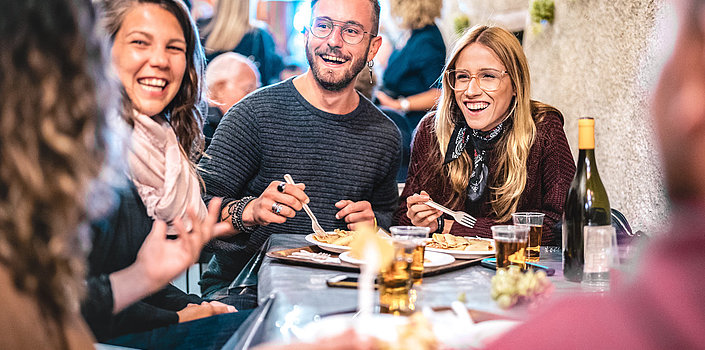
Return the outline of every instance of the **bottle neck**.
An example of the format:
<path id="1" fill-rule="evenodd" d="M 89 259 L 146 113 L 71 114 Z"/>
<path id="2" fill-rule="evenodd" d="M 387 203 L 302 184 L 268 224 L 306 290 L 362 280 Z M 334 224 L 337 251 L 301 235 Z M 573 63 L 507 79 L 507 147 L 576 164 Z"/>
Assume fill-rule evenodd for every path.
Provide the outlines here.
<path id="1" fill-rule="evenodd" d="M 578 159 L 578 169 L 583 169 L 589 174 L 593 172 L 597 173 L 597 168 L 595 156 L 594 148 L 589 149 L 580 149 Z"/>

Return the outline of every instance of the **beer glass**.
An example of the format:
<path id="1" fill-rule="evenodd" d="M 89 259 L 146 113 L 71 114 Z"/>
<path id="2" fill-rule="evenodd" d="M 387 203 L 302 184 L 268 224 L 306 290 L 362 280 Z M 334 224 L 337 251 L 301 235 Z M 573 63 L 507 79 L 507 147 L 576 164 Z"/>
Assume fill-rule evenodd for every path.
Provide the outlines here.
<path id="1" fill-rule="evenodd" d="M 410 292 L 412 285 L 412 274 L 411 267 L 413 259 L 413 254 L 417 244 L 411 240 L 393 239 L 394 256 L 391 262 L 387 265 L 382 267 L 380 274 L 380 283 L 379 292 L 380 312 L 398 315 L 407 315 L 411 313 L 414 307 L 410 305 Z"/>
<path id="2" fill-rule="evenodd" d="M 424 253 L 430 228 L 426 227 L 408 226 L 393 226 L 389 229 L 394 240 L 405 240 L 413 242 L 415 244 L 415 248 L 413 252 L 413 258 L 411 266 L 412 281 L 414 285 L 422 283 L 424 259 Z"/>
<path id="3" fill-rule="evenodd" d="M 497 268 L 505 268 L 511 265 L 518 265 L 522 270 L 526 269 L 526 250 L 528 238 L 529 226 L 525 225 L 497 225 L 491 227 L 492 232 L 495 243 Z"/>
<path id="4" fill-rule="evenodd" d="M 534 212 L 520 212 L 512 214 L 514 225 L 529 225 L 529 234 L 527 248 L 527 261 L 532 262 L 539 262 L 540 246 L 542 235 L 543 220 L 545 215 L 546 214 Z"/>

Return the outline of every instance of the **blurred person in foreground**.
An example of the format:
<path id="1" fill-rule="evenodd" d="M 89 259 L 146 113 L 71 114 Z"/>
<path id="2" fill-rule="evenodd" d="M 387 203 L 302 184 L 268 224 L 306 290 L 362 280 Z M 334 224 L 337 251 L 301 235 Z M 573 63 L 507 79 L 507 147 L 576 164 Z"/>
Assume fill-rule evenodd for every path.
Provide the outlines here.
<path id="1" fill-rule="evenodd" d="M 0 347 L 11 349 L 92 349 L 93 339 L 79 312 L 79 302 L 84 293 L 85 256 L 88 237 L 86 227 L 77 228 L 87 216 L 86 199 L 90 180 L 99 174 L 106 145 L 104 127 L 104 96 L 106 75 L 102 68 L 100 40 L 93 34 L 95 19 L 88 1 L 47 0 L 43 1 L 15 1 L 6 3 L 0 16 L 0 109 L 0 235 Z"/>
<path id="2" fill-rule="evenodd" d="M 414 137 L 409 172 L 399 207 L 395 214 L 395 224 L 431 227 L 431 232 L 492 238 L 490 226 L 512 221 L 511 213 L 522 211 L 540 212 L 546 214 L 541 245 L 561 245 L 560 230 L 554 230 L 555 223 L 561 219 L 567 192 L 575 172 L 575 165 L 563 128 L 563 115 L 555 108 L 531 99 L 529 67 L 521 45 L 513 34 L 500 27 L 477 26 L 467 31 L 458 41 L 442 75 L 442 96 L 437 111 L 431 113 L 422 120 Z M 443 213 L 424 204 L 429 198 L 454 210 L 464 211 L 478 219 L 473 229 L 443 218 Z"/>
<path id="3" fill-rule="evenodd" d="M 397 204 L 398 192 L 395 177 L 400 160 L 400 137 L 397 128 L 367 99 L 354 89 L 355 76 L 374 58 L 381 41 L 377 36 L 380 4 L 375 0 L 320 0 L 312 2 L 312 19 L 304 34 L 309 69 L 306 73 L 280 83 L 260 89 L 248 95 L 227 112 L 221 121 L 208 150 L 209 157 L 202 158 L 198 168 L 206 186 L 206 201 L 215 196 L 224 197 L 221 219 L 232 224 L 240 233 L 228 240 L 216 240 L 211 244 L 215 254 L 201 280 L 202 291 L 208 298 L 232 303 L 238 296 L 229 294 L 229 285 L 249 260 L 272 234 L 291 233 L 304 235 L 312 233 L 311 220 L 301 211 L 303 203 L 308 203 L 324 229 L 354 229 L 361 224 L 388 227 Z M 296 185 L 285 184 L 283 176 L 288 173 L 292 175 Z"/>
<path id="4" fill-rule="evenodd" d="M 705 175 L 705 101 L 702 97 L 705 92 L 705 1 L 675 0 L 679 21 L 678 35 L 672 55 L 664 67 L 652 101 L 653 118 L 661 152 L 665 173 L 665 180 L 672 206 L 669 232 L 653 239 L 646 250 L 634 276 L 624 276 L 618 284 L 613 285 L 607 297 L 595 296 L 567 299 L 537 317 L 530 320 L 493 344 L 490 348 L 505 349 L 514 347 L 543 349 L 550 348 L 574 349 L 579 348 L 646 349 L 705 349 L 705 334 L 701 331 L 705 324 L 705 259 Z M 540 329 L 551 329 L 552 337 L 536 337 Z"/>
<path id="5" fill-rule="evenodd" d="M 215 57 L 206 68 L 205 79 L 209 101 L 208 110 L 205 118 L 203 131 L 207 148 L 222 117 L 231 107 L 245 96 L 256 89 L 260 86 L 260 74 L 255 65 L 247 58 L 237 53 L 231 52 L 226 52 Z"/>

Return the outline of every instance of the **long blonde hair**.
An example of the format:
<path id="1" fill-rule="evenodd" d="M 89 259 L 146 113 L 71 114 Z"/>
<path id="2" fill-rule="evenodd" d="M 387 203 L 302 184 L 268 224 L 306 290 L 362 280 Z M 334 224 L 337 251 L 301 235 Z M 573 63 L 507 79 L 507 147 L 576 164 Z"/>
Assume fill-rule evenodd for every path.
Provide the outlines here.
<path id="1" fill-rule="evenodd" d="M 238 45 L 246 33 L 253 29 L 249 19 L 249 0 L 218 0 L 216 9 L 212 19 L 208 26 L 204 30 L 204 34 L 208 36 L 205 42 L 205 49 L 207 53 L 222 51 L 231 51 Z"/>
<path id="2" fill-rule="evenodd" d="M 434 24 L 435 19 L 441 17 L 441 9 L 443 4 L 443 0 L 392 0 L 390 3 L 391 14 L 397 17 L 401 21 L 401 26 L 407 29 L 419 29 L 429 25 Z"/>
<path id="3" fill-rule="evenodd" d="M 507 117 L 510 121 L 510 128 L 505 130 L 503 135 L 496 145 L 496 156 L 497 172 L 490 176 L 489 186 L 492 209 L 499 221 L 508 221 L 516 210 L 521 195 L 526 185 L 527 173 L 526 165 L 530 149 L 535 139 L 536 127 L 532 114 L 532 109 L 542 113 L 553 108 L 530 99 L 530 78 L 528 64 L 520 43 L 513 34 L 500 27 L 476 26 L 469 30 L 459 39 L 443 72 L 454 69 L 460 52 L 472 43 L 480 43 L 493 51 L 506 68 L 515 94 L 515 107 L 512 114 Z M 443 160 L 452 133 L 458 121 L 464 118 L 458 106 L 447 74 L 442 75 L 442 94 L 435 121 L 435 131 L 438 142 L 439 160 Z M 470 155 L 464 152 L 458 159 L 445 165 L 439 166 L 441 174 L 450 178 L 455 197 L 449 203 L 460 203 L 464 197 L 473 165 Z"/>

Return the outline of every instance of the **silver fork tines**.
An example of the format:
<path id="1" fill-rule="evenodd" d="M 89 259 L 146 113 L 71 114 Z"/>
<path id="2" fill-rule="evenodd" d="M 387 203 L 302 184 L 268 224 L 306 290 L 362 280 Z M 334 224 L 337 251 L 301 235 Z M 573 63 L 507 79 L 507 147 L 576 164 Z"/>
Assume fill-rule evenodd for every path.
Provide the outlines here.
<path id="1" fill-rule="evenodd" d="M 439 204 L 430 200 L 424 203 L 451 216 L 455 221 L 464 226 L 471 228 L 473 228 L 476 222 L 476 218 L 464 212 L 458 211 L 454 211 Z"/>
<path id="2" fill-rule="evenodd" d="M 306 213 L 310 218 L 312 222 L 312 228 L 315 234 L 320 237 L 324 237 L 327 235 L 325 231 L 320 225 L 317 220 L 315 216 L 308 206 L 308 205 L 304 203 L 303 208 Z M 285 174 L 284 177 L 287 183 L 292 185 L 296 184 L 290 174 Z"/>

